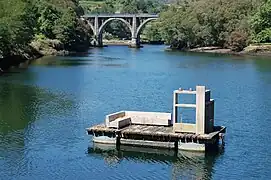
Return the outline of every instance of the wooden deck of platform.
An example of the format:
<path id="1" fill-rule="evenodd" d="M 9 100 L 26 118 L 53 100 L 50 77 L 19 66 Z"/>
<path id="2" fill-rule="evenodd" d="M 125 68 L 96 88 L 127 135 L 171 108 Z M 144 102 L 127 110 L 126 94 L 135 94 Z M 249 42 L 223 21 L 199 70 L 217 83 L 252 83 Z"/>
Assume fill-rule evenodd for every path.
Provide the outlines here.
<path id="1" fill-rule="evenodd" d="M 213 143 L 218 140 L 221 133 L 225 133 L 226 129 L 225 127 L 221 126 L 215 126 L 215 131 L 211 133 L 202 135 L 198 134 L 184 133 L 174 133 L 173 131 L 173 127 L 171 126 L 160 126 L 138 125 L 130 125 L 121 129 L 108 128 L 103 124 L 99 124 L 101 125 L 96 125 L 87 129 L 88 134 L 91 135 L 99 136 L 118 137 L 122 139 L 127 139 L 151 141 L 174 142 L 180 141 L 185 142 L 209 143 Z"/>

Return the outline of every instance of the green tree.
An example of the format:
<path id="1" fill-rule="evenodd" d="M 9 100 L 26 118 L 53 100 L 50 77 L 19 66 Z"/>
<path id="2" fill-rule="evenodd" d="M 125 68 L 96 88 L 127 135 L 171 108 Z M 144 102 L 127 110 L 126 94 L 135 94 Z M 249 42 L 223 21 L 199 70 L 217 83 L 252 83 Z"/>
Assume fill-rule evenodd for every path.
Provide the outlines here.
<path id="1" fill-rule="evenodd" d="M 143 31 L 141 36 L 143 36 L 149 41 L 157 42 L 162 41 L 161 33 L 158 31 L 159 27 L 159 23 L 155 21 L 156 22 L 153 22 L 149 24 L 147 24 Z"/>
<path id="2" fill-rule="evenodd" d="M 264 43 L 271 42 L 271 0 L 266 0 L 265 3 L 262 4 L 258 10 L 254 15 L 251 20 L 251 26 L 253 30 L 253 38 L 255 42 Z"/>
<path id="3" fill-rule="evenodd" d="M 35 0 L 39 2 L 37 5 L 38 7 L 38 13 L 39 15 L 38 20 L 38 24 L 37 28 L 38 30 L 36 34 L 40 34 L 45 36 L 46 38 L 59 40 L 64 46 L 64 49 L 73 51 L 83 47 L 86 49 L 89 45 L 90 39 L 89 28 L 81 21 L 79 17 L 83 14 L 83 11 L 79 4 L 78 0 L 60 0 L 56 1 L 52 0 Z"/>
<path id="4" fill-rule="evenodd" d="M 1 57 L 5 57 L 9 56 L 12 48 L 12 44 L 10 43 L 12 43 L 10 37 L 11 39 L 11 33 L 9 32 L 7 24 L 3 23 L 5 22 L 0 22 L 0 59 Z"/>
<path id="5" fill-rule="evenodd" d="M 215 46 L 226 47 L 231 44 L 230 37 L 234 31 L 244 31 L 249 37 L 250 31 L 248 18 L 257 8 L 261 4 L 261 0 L 196 0 L 198 1 L 190 0 L 185 0 L 183 1 L 178 1 L 177 4 L 173 5 L 161 14 L 161 29 L 163 38 L 174 48 L 192 48 L 202 46 Z"/>
<path id="6" fill-rule="evenodd" d="M 74 38 L 76 35 L 74 30 L 76 26 L 76 22 L 77 20 L 75 11 L 71 8 L 70 8 L 62 14 L 60 18 L 55 21 L 52 32 L 53 32 L 55 38 L 59 40 L 64 44 L 70 47 L 74 40 Z"/>
<path id="7" fill-rule="evenodd" d="M 0 56 L 4 57 L 20 53 L 30 41 L 34 35 L 35 19 L 35 11 L 30 11 L 33 6 L 32 1 L 22 0 L 14 0 L 12 1 L 0 1 Z"/>
<path id="8" fill-rule="evenodd" d="M 88 32 L 89 28 L 80 20 L 79 16 L 84 13 L 82 9 L 79 5 L 79 0 L 57 0 L 59 1 L 51 0 L 10 0 L 8 1 L 0 0 L 0 58 L 16 55 L 22 55 L 27 51 L 31 49 L 29 45 L 34 38 L 32 37 L 43 37 L 42 40 L 51 39 L 56 39 L 62 42 L 67 50 L 72 50 L 82 45 L 86 48 L 89 44 L 90 36 Z M 78 46 L 75 44 L 79 42 Z"/>

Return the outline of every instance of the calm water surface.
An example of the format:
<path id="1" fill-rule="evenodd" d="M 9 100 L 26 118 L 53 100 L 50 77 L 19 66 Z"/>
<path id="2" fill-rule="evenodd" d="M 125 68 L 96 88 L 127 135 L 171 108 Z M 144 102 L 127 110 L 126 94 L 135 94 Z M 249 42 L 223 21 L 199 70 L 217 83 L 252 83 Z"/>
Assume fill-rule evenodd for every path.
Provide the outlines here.
<path id="1" fill-rule="evenodd" d="M 223 56 L 204 54 L 188 54 L 163 51 L 164 46 L 146 46 L 142 49 L 136 50 L 121 46 L 112 46 L 104 49 L 92 49 L 87 53 L 70 57 L 49 57 L 38 60 L 26 70 L 22 70 L 0 77 L 0 179 L 6 180 L 11 179 L 21 180 L 40 179 L 139 179 L 269 179 L 271 175 L 271 140 L 270 136 L 271 122 L 271 59 L 244 57 Z M 102 122 L 106 114 L 121 110 L 164 111 L 172 112 L 172 91 L 180 87 L 186 88 L 193 87 L 199 84 L 205 85 L 212 90 L 212 96 L 216 101 L 215 107 L 216 125 L 227 125 L 226 143 L 225 148 L 217 153 L 200 154 L 184 153 L 175 154 L 175 152 L 150 149 L 123 147 L 119 151 L 105 147 L 99 150 L 96 145 L 91 144 L 91 137 L 86 135 L 85 129 L 90 126 Z"/>

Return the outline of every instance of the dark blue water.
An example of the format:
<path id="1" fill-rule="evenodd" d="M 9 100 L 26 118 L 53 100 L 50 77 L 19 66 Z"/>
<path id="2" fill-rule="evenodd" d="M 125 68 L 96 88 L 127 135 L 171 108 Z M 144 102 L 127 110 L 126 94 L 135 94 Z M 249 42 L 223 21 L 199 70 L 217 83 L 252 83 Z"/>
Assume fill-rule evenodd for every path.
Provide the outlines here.
<path id="1" fill-rule="evenodd" d="M 146 46 L 139 50 L 131 49 L 121 46 L 111 46 L 103 49 L 91 49 L 88 53 L 69 57 L 48 57 L 37 60 L 28 69 L 16 70 L 11 74 L 0 77 L 0 179 L 6 180 L 11 179 L 21 180 L 38 179 L 141 179 L 268 179 L 271 175 L 271 140 L 270 136 L 271 122 L 271 59 L 265 58 L 221 56 L 209 54 L 199 54 L 168 52 L 164 51 L 165 46 Z M 105 150 L 98 149 L 92 144 L 90 136 L 86 135 L 86 128 L 92 125 L 103 122 L 106 114 L 121 110 L 163 111 L 172 112 L 172 91 L 180 87 L 189 88 L 197 85 L 204 85 L 211 89 L 212 96 L 215 100 L 215 124 L 227 126 L 226 142 L 225 148 L 217 153 L 205 154 L 182 153 L 174 154 L 174 152 L 150 149 L 123 147 L 119 151 L 115 149 Z"/>

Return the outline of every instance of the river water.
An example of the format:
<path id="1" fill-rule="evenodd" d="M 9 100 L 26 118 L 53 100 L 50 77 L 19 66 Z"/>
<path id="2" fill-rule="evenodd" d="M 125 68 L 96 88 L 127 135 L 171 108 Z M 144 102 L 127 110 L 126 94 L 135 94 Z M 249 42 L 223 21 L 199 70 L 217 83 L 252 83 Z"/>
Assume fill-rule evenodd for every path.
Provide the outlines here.
<path id="1" fill-rule="evenodd" d="M 131 49 L 124 46 L 112 46 L 101 49 L 91 49 L 86 53 L 69 57 L 48 57 L 37 60 L 27 69 L 16 70 L 12 73 L 0 77 L 0 179 L 6 180 L 11 179 L 21 180 L 44 179 L 151 179 L 268 179 L 271 175 L 271 140 L 270 136 L 271 122 L 271 62 L 269 58 L 239 57 L 194 53 L 164 52 L 164 46 L 147 46 L 139 50 Z M 91 136 L 86 135 L 86 128 L 92 125 L 103 122 L 105 115 L 120 110 L 135 110 L 172 112 L 172 91 L 180 87 L 187 88 L 195 88 L 197 84 L 206 86 L 212 90 L 212 96 L 215 100 L 215 124 L 227 126 L 225 147 L 218 152 L 205 154 L 191 153 L 179 153 L 163 150 L 123 147 L 118 151 L 113 149 L 109 150 L 99 149 L 91 141 Z"/>

